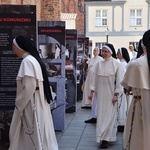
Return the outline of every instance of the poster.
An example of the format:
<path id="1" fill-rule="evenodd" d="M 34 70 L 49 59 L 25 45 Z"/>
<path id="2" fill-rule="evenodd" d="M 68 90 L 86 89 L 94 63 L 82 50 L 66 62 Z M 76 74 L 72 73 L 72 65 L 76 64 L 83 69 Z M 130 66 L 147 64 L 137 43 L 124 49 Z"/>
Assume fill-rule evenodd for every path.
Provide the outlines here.
<path id="1" fill-rule="evenodd" d="M 77 30 L 66 30 L 66 44 L 65 57 L 66 61 L 65 66 L 66 84 L 66 113 L 71 113 L 76 111 L 77 92 L 77 88 L 76 73 L 76 68 L 77 52 Z"/>
<path id="2" fill-rule="evenodd" d="M 85 45 L 85 55 L 88 59 L 89 57 L 89 37 L 85 37 L 85 41 L 84 39 Z"/>
<path id="3" fill-rule="evenodd" d="M 84 54 L 84 62 L 83 66 L 84 70 L 84 82 L 85 80 L 87 75 L 88 69 L 88 62 L 90 58 L 89 51 L 89 38 L 87 37 L 85 37 L 84 42 L 85 44 L 84 49 L 85 47 Z"/>
<path id="4" fill-rule="evenodd" d="M 45 63 L 48 74 L 49 83 L 53 98 L 54 107 L 52 108 L 51 108 L 55 130 L 64 130 L 65 112 L 65 33 L 66 35 L 65 26 L 65 22 L 61 21 L 38 21 L 38 46 L 39 54 L 42 59 L 43 62 Z"/>
<path id="5" fill-rule="evenodd" d="M 83 69 L 84 59 L 84 52 L 85 46 L 84 37 L 78 37 L 78 41 L 77 54 L 77 72 L 76 70 L 77 76 L 77 98 L 78 102 L 80 100 L 82 100 L 83 91 L 82 90 L 82 86 L 84 79 L 84 69 L 83 71 L 84 67 Z"/>
<path id="6" fill-rule="evenodd" d="M 90 58 L 93 57 L 92 54 L 92 40 L 89 40 L 89 56 Z"/>
<path id="7" fill-rule="evenodd" d="M 19 35 L 24 35 L 30 37 L 36 44 L 36 7 L 32 5 L 0 5 L 0 145 L 0 149 L 5 149 L 1 144 L 5 144 L 8 142 L 8 138 L 9 126 L 12 116 L 15 105 L 16 89 L 16 78 L 20 64 L 21 60 L 13 53 L 12 48 L 12 42 L 13 38 Z"/>

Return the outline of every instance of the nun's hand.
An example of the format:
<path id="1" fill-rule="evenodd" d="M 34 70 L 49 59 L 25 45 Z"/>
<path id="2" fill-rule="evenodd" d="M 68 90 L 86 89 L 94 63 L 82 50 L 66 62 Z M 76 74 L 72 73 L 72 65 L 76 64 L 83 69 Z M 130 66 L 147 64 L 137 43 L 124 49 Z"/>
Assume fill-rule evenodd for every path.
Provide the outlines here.
<path id="1" fill-rule="evenodd" d="M 115 105 L 115 104 L 118 100 L 118 96 L 114 95 L 112 100 L 112 104 Z"/>
<path id="2" fill-rule="evenodd" d="M 92 100 L 94 92 L 95 91 L 91 91 L 89 97 L 88 95 L 89 100 Z"/>

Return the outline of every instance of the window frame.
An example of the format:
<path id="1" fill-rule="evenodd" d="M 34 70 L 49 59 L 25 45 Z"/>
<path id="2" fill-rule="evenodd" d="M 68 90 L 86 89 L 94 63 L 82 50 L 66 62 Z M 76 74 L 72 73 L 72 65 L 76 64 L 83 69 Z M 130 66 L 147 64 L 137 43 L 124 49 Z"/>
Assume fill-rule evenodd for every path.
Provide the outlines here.
<path id="1" fill-rule="evenodd" d="M 108 24 L 108 10 L 106 9 L 97 9 L 95 12 L 95 26 L 97 27 L 101 27 L 109 25 Z"/>
<path id="2" fill-rule="evenodd" d="M 105 42 L 95 42 L 95 47 L 99 47 L 97 48 L 102 49 L 102 47 L 107 43 Z"/>
<path id="3" fill-rule="evenodd" d="M 137 26 L 142 26 L 142 9 L 130 9 L 130 13 L 129 24 L 130 27 Z M 140 15 L 138 15 L 138 11 L 140 11 Z"/>

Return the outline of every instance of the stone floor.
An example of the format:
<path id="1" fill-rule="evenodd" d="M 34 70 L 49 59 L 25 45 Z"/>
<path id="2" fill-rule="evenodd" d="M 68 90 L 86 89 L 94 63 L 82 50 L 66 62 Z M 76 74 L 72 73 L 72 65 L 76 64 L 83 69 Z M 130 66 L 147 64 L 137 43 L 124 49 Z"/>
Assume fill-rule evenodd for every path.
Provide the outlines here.
<path id="1" fill-rule="evenodd" d="M 81 102 L 77 102 L 77 111 L 74 113 L 66 113 L 65 128 L 65 130 L 61 132 L 56 131 L 56 135 L 59 147 L 59 150 L 100 150 L 98 142 L 97 144 L 96 141 L 95 124 L 87 124 L 83 122 L 89 118 L 91 110 L 89 109 L 81 109 Z M 117 140 L 116 142 L 112 142 L 107 150 L 123 150 L 123 137 L 122 139 L 123 134 L 119 132 L 117 136 Z"/>

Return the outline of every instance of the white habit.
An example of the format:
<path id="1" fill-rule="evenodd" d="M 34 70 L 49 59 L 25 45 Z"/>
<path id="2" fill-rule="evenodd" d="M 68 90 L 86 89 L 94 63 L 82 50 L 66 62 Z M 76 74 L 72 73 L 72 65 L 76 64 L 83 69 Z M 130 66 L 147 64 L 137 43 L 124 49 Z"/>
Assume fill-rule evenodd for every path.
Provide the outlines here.
<path id="1" fill-rule="evenodd" d="M 124 78 L 121 84 L 127 89 L 132 86 L 132 91 L 134 96 L 141 96 L 141 98 L 138 98 L 136 102 L 135 100 L 136 98 L 134 97 L 131 103 L 128 114 L 127 119 L 125 130 L 125 135 L 124 148 L 126 148 L 126 150 L 149 150 L 150 148 L 150 76 L 149 69 L 147 61 L 147 55 L 145 55 L 133 61 L 132 60 L 128 67 Z M 132 116 L 134 116 L 133 118 L 132 120 Z M 129 138 L 131 135 L 131 139 Z M 130 124 L 134 123 L 133 124 L 133 125 Z"/>
<path id="2" fill-rule="evenodd" d="M 93 76 L 91 71 L 90 71 L 94 64 L 95 64 L 103 59 L 102 57 L 98 56 L 94 57 L 92 57 L 90 61 L 89 59 L 88 67 L 88 71 L 84 86 L 83 95 L 82 104 L 83 108 L 85 106 L 91 106 L 92 101 L 91 100 L 90 101 L 88 97 L 90 93 L 90 86 L 92 79 L 93 81 Z"/>
<path id="3" fill-rule="evenodd" d="M 90 85 L 91 90 L 95 91 L 97 95 L 98 101 L 97 109 L 98 109 L 97 119 L 96 132 L 97 141 L 98 143 L 102 140 L 111 141 L 116 141 L 117 123 L 117 103 L 114 105 L 113 106 L 112 101 L 115 92 L 116 93 L 120 93 L 122 90 L 123 89 L 120 83 L 120 77 L 121 79 L 120 72 L 120 62 L 115 59 L 112 57 L 109 58 L 101 61 L 100 61 L 96 64 L 95 64 L 91 70 L 94 74 L 92 78 L 92 82 L 91 87 Z"/>
<path id="4" fill-rule="evenodd" d="M 17 96 L 15 102 L 15 104 L 16 108 L 15 108 L 11 124 L 9 136 L 10 136 L 10 145 L 9 150 L 58 150 L 58 147 L 54 130 L 52 118 L 50 110 L 50 106 L 44 96 L 43 85 L 43 79 L 40 65 L 39 64 L 35 58 L 30 55 L 28 55 L 23 59 L 18 73 L 17 80 Z"/>
<path id="5" fill-rule="evenodd" d="M 127 108 L 126 93 L 125 95 L 124 90 L 119 96 L 119 100 L 118 105 L 119 109 L 118 107 L 118 116 L 119 114 L 118 119 L 118 125 L 123 126 L 124 126 L 126 121 Z M 122 76 L 121 80 L 123 80 L 125 72 L 126 72 L 126 68 L 128 63 L 123 59 L 119 61 L 121 61 L 121 68 L 122 72 L 121 70 L 121 76 Z"/>

